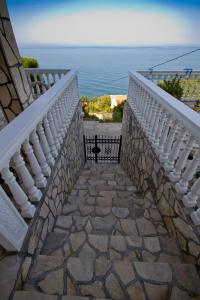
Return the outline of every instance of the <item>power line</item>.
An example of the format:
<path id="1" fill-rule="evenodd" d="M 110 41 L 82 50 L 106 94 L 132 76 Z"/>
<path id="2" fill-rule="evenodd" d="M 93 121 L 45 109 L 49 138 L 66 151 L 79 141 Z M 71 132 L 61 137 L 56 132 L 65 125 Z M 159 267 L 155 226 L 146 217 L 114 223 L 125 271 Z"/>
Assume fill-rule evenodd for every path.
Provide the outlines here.
<path id="1" fill-rule="evenodd" d="M 102 83 L 104 84 L 110 84 L 108 83 L 116 81 L 129 77 L 127 75 L 116 79 L 115 79 L 108 81 Z"/>
<path id="2" fill-rule="evenodd" d="M 154 68 L 165 64 L 178 59 L 185 56 L 195 52 L 200 51 L 200 48 L 198 48 L 196 49 L 191 51 L 183 54 L 179 56 L 169 60 L 163 62 L 153 66 L 150 68 L 148 69 L 153 69 Z"/>
<path id="3" fill-rule="evenodd" d="M 148 69 L 151 70 L 153 71 L 153 68 L 163 65 L 172 61 L 176 60 L 180 58 L 188 55 L 195 52 L 200 51 L 200 48 L 196 48 L 198 49 L 195 49 L 191 51 L 185 53 L 172 59 L 168 60 L 153 66 L 150 68 Z M 122 79 L 128 78 L 128 75 L 121 77 L 111 80 L 104 82 L 100 83 L 103 84 L 110 84 L 112 82 L 118 81 Z"/>

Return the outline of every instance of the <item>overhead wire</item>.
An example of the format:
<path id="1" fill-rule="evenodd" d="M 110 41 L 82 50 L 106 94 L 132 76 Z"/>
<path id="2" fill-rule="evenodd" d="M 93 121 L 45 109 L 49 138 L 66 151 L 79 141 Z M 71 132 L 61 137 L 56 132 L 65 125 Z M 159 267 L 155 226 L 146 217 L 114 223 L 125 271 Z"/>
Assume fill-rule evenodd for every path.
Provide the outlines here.
<path id="1" fill-rule="evenodd" d="M 188 55 L 194 53 L 198 51 L 200 51 L 200 48 L 196 48 L 198 49 L 195 49 L 191 51 L 185 53 L 169 60 L 167 60 L 161 63 L 155 65 L 149 68 L 147 68 L 151 71 L 153 71 L 153 69 L 159 66 L 163 65 L 172 61 L 174 61 L 178 59 Z M 109 84 L 111 82 L 118 81 L 124 79 L 128 77 L 128 75 L 114 79 L 104 82 L 101 83 L 103 84 Z"/>

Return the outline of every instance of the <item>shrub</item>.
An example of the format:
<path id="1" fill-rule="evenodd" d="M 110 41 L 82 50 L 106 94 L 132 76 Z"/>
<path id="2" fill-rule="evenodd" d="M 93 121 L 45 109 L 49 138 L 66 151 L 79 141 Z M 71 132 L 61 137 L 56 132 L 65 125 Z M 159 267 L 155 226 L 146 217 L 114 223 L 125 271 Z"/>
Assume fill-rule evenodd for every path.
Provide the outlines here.
<path id="1" fill-rule="evenodd" d="M 22 64 L 24 68 L 38 68 L 39 66 L 39 65 L 38 61 L 34 58 L 26 57 L 22 57 Z"/>
<path id="2" fill-rule="evenodd" d="M 123 115 L 123 111 L 124 103 L 123 101 L 122 103 L 118 105 L 113 108 L 113 115 L 112 113 L 113 122 L 122 122 Z"/>
<path id="3" fill-rule="evenodd" d="M 165 80 L 161 82 L 159 82 L 158 86 L 176 98 L 180 100 L 181 99 L 183 95 L 183 91 L 184 91 L 181 85 L 181 80 L 176 75 L 175 78 L 171 80 Z"/>

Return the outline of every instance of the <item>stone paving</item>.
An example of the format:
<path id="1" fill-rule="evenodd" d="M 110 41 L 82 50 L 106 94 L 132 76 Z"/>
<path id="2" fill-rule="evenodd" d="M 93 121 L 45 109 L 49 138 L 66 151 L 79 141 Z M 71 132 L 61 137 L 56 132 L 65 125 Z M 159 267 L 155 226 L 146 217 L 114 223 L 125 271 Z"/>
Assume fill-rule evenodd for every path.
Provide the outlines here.
<path id="1" fill-rule="evenodd" d="M 62 213 L 57 219 L 53 232 L 49 234 L 41 255 L 37 257 L 30 274 L 24 286 L 24 292 L 15 293 L 15 300 L 32 299 L 78 300 L 85 299 L 144 299 L 160 300 L 165 299 L 197 299 L 200 294 L 200 284 L 198 274 L 194 265 L 187 262 L 184 257 L 174 239 L 170 238 L 165 229 L 162 219 L 150 194 L 144 198 L 126 175 L 119 165 L 91 164 L 86 164 L 79 178 L 65 204 Z M 45 297 L 50 294 L 49 298 Z"/>

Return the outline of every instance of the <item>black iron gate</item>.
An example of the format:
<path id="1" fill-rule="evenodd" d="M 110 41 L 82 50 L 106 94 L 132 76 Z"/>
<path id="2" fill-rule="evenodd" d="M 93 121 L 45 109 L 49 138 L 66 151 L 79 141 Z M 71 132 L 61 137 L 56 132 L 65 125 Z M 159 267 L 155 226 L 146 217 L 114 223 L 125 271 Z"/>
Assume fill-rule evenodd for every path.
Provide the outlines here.
<path id="1" fill-rule="evenodd" d="M 100 162 L 106 161 L 118 163 L 120 162 L 120 152 L 121 148 L 122 136 L 121 135 L 116 137 L 100 136 L 94 135 L 96 136 L 85 136 L 84 134 L 84 143 L 85 157 L 85 161 L 95 161 L 96 163 L 102 161 Z"/>

